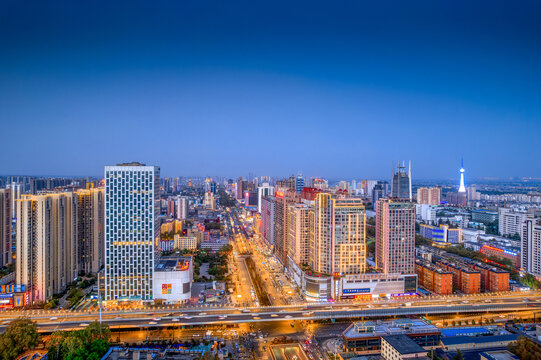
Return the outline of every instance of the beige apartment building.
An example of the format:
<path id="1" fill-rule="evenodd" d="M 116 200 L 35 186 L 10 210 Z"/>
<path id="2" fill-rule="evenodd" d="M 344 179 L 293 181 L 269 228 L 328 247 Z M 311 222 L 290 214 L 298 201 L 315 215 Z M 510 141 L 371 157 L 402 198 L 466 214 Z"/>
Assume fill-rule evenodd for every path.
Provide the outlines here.
<path id="1" fill-rule="evenodd" d="M 366 219 L 365 208 L 361 200 L 354 198 L 338 199 L 327 193 L 320 193 L 316 195 L 314 207 L 313 243 L 312 247 L 313 261 L 313 269 L 317 272 L 336 276 L 365 273 L 366 269 Z"/>
<path id="2" fill-rule="evenodd" d="M 16 283 L 26 286 L 29 292 L 29 303 L 44 301 L 56 293 L 62 292 L 66 287 L 78 275 L 77 243 L 77 220 L 75 211 L 77 202 L 76 195 L 67 192 L 40 195 L 23 195 L 16 203 L 17 228 L 16 265 Z"/>
<path id="3" fill-rule="evenodd" d="M 311 208 L 309 205 L 301 204 L 293 204 L 288 206 L 288 214 L 289 218 L 288 225 L 288 257 L 299 266 L 310 264 L 310 241 L 312 233 L 311 214 Z"/>

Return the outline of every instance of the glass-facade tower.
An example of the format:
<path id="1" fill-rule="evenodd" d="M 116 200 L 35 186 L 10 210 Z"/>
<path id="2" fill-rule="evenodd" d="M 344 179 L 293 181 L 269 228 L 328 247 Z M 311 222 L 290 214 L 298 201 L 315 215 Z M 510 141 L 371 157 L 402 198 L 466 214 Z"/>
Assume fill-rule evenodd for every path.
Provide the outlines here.
<path id="1" fill-rule="evenodd" d="M 137 163 L 131 163 L 105 167 L 105 301 L 140 300 L 150 302 L 153 298 L 154 246 L 154 240 L 159 234 L 157 219 L 160 173 L 159 167 L 153 166 L 147 166 Z"/>

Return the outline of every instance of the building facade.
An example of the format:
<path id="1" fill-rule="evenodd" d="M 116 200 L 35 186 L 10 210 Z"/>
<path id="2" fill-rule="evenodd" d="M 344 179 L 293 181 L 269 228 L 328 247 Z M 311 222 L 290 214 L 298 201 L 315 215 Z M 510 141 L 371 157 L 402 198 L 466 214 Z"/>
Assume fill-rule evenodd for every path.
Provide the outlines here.
<path id="1" fill-rule="evenodd" d="M 541 219 L 534 219 L 530 218 L 523 222 L 521 237 L 521 268 L 537 277 L 541 277 Z"/>
<path id="2" fill-rule="evenodd" d="M 318 193 L 315 198 L 314 209 L 313 245 L 310 250 L 313 257 L 313 270 L 320 273 L 337 275 L 360 274 L 366 272 L 366 219 L 365 208 L 361 200 L 354 198 L 338 199 L 327 193 Z"/>
<path id="3" fill-rule="evenodd" d="M 393 172 L 391 194 L 392 198 L 412 200 L 411 172 L 411 162 L 409 162 L 409 169 L 406 174 L 405 168 L 405 164 L 399 165 L 396 174 L 394 171 L 394 164 L 393 167 Z"/>
<path id="4" fill-rule="evenodd" d="M 176 218 L 180 220 L 184 220 L 188 218 L 189 210 L 189 197 L 179 196 L 176 200 L 176 207 L 177 205 L 176 214 Z"/>
<path id="5" fill-rule="evenodd" d="M 137 163 L 132 163 L 105 167 L 105 301 L 112 301 L 130 300 L 135 301 L 153 301 L 153 279 L 155 255 L 154 244 L 159 235 L 159 225 L 157 221 L 158 209 L 157 202 L 159 198 L 160 171 L 158 167 L 152 166 L 147 166 Z"/>
<path id="6" fill-rule="evenodd" d="M 104 188 L 92 188 L 90 189 L 83 189 L 79 190 L 74 194 L 77 200 L 77 232 L 78 254 L 78 265 L 79 271 L 83 271 L 86 273 L 96 273 L 104 264 Z"/>
<path id="7" fill-rule="evenodd" d="M 385 273 L 394 273 L 411 274 L 415 272 L 415 208 L 414 204 L 408 201 L 393 199 L 379 199 L 376 205 L 376 267 Z"/>
<path id="8" fill-rule="evenodd" d="M 76 212 L 77 201 L 74 193 L 54 193 L 42 195 L 24 195 L 17 202 L 17 214 L 16 237 L 17 241 L 16 270 L 16 284 L 25 286 L 29 295 L 29 303 L 45 301 L 53 295 L 64 291 L 77 275 L 78 271 L 77 227 Z"/>
<path id="9" fill-rule="evenodd" d="M 310 242 L 312 233 L 311 214 L 311 210 L 310 206 L 302 204 L 294 204 L 289 205 L 288 214 L 289 218 L 288 225 L 289 240 L 288 241 L 288 255 L 290 259 L 300 266 L 310 264 Z"/>
<path id="10" fill-rule="evenodd" d="M 425 188 L 427 187 L 422 187 L 417 190 L 417 203 L 419 204 L 440 205 L 441 201 L 441 188 L 437 187 Z"/>
<path id="11" fill-rule="evenodd" d="M 529 214 L 515 211 L 509 208 L 498 208 L 498 229 L 501 236 L 507 236 L 520 235 L 522 223 L 525 221 Z"/>
<path id="12" fill-rule="evenodd" d="M 11 205 L 12 207 L 11 189 L 0 189 L 0 266 L 5 266 L 8 264 L 13 263 L 14 253 L 14 244 L 12 242 L 12 212 Z"/>

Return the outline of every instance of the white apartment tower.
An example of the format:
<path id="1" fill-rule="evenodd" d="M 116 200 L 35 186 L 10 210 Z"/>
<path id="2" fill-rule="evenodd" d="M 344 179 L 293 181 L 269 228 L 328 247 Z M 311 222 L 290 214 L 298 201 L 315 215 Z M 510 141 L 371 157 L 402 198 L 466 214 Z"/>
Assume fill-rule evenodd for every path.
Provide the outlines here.
<path id="1" fill-rule="evenodd" d="M 189 198 L 187 197 L 179 196 L 176 201 L 177 211 L 176 210 L 177 219 L 182 220 L 184 220 L 188 218 L 189 206 Z"/>
<path id="2" fill-rule="evenodd" d="M 155 254 L 154 247 L 154 239 L 159 236 L 159 225 L 157 217 L 160 183 L 160 168 L 155 166 L 148 166 L 138 163 L 130 163 L 105 167 L 105 301 L 129 300 L 136 301 L 153 301 L 153 279 Z"/>
<path id="3" fill-rule="evenodd" d="M 528 218 L 522 223 L 521 242 L 521 268 L 537 277 L 541 277 L 541 219 Z"/>

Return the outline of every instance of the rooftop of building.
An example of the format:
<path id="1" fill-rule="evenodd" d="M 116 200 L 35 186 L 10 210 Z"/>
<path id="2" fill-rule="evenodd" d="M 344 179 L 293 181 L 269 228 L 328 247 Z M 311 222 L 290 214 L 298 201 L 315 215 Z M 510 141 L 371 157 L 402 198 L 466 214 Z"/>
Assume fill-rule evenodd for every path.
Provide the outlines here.
<path id="1" fill-rule="evenodd" d="M 492 334 L 492 331 L 484 327 L 461 327 L 457 328 L 452 328 L 442 329 L 441 332 L 442 336 L 446 337 L 463 336 L 471 336 L 487 334 Z"/>
<path id="2" fill-rule="evenodd" d="M 435 326 L 421 319 L 394 319 L 396 320 L 382 321 L 366 321 L 356 322 L 349 326 L 342 334 L 344 338 L 351 339 L 370 337 L 379 337 L 389 335 L 391 335 L 425 333 L 435 333 L 439 334 L 440 330 Z"/>
<path id="3" fill-rule="evenodd" d="M 137 162 L 129 162 L 127 163 L 120 163 L 115 166 L 147 166 L 143 163 Z"/>
<path id="4" fill-rule="evenodd" d="M 415 354 L 424 353 L 428 352 L 406 335 L 402 334 L 400 335 L 393 335 L 383 336 L 382 338 L 388 343 L 397 351 L 402 355 Z"/>
<path id="5" fill-rule="evenodd" d="M 488 360 L 519 360 L 519 358 L 515 355 L 507 350 L 496 350 L 494 351 L 489 351 L 483 352 L 482 351 L 480 359 L 484 358 Z"/>
<path id="6" fill-rule="evenodd" d="M 481 336 L 463 336 L 445 337 L 441 338 L 441 341 L 444 346 L 454 345 L 469 344 L 471 343 L 478 344 L 495 342 L 510 341 L 514 341 L 518 339 L 518 334 L 510 334 L 506 335 Z"/>
<path id="7" fill-rule="evenodd" d="M 188 256 L 173 256 L 169 257 L 162 257 L 157 263 L 155 270 L 163 272 L 180 271 L 188 270 L 192 261 L 192 257 Z"/>

